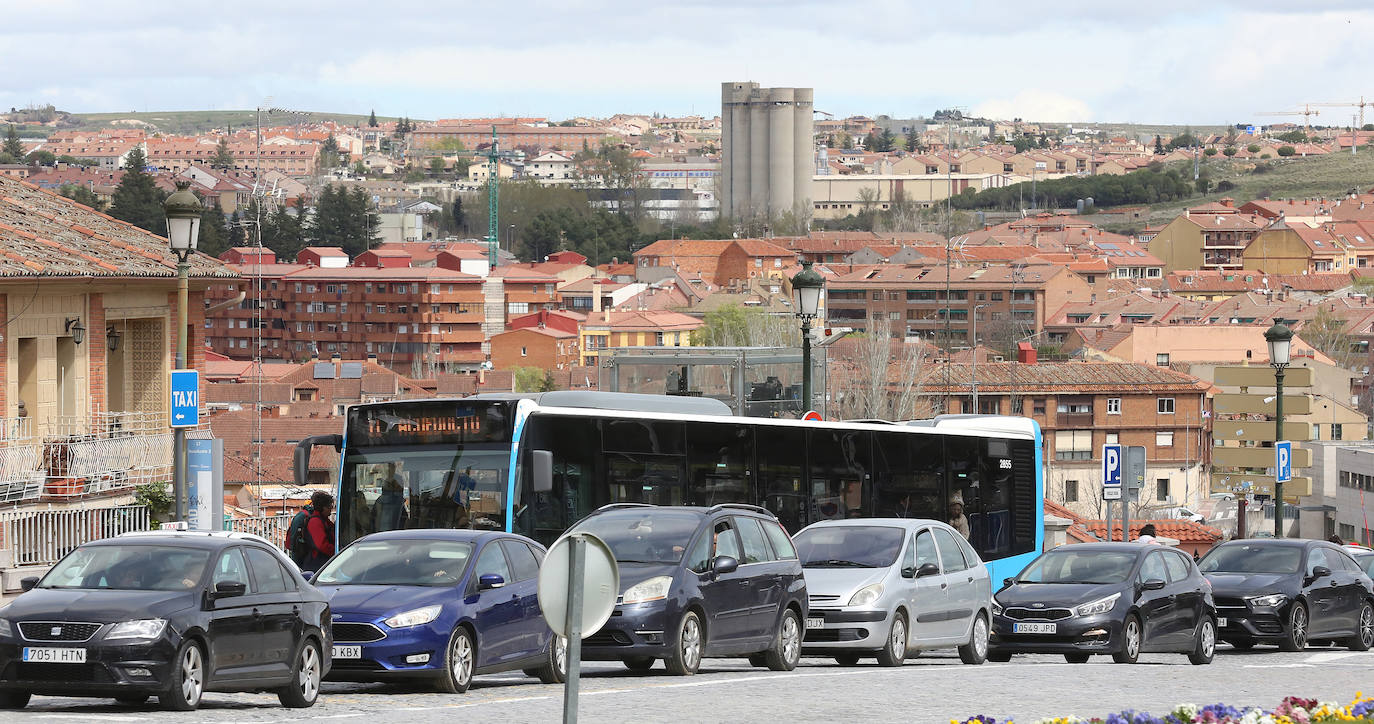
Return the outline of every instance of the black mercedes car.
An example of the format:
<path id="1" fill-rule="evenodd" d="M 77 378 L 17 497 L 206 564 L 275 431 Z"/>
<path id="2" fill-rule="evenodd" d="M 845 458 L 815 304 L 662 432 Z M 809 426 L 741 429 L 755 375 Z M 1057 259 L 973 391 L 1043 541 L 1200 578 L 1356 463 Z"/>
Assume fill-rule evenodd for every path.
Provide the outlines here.
<path id="1" fill-rule="evenodd" d="M 1211 590 L 1190 557 L 1174 549 L 1150 543 L 1096 543 L 1061 546 L 1041 555 L 994 595 L 992 628 L 988 660 L 1005 662 L 1015 653 L 1062 653 L 1070 663 L 1085 663 L 1092 654 L 1111 654 L 1118 663 L 1134 663 L 1142 652 L 1185 653 L 1193 664 L 1208 664 L 1213 658 L 1217 639 L 1216 616 Z"/>
<path id="2" fill-rule="evenodd" d="M 1299 651 L 1311 640 L 1335 640 L 1353 650 L 1364 651 L 1374 647 L 1374 583 L 1344 548 L 1326 541 L 1298 539 L 1247 539 L 1231 541 L 1214 547 L 1198 564 L 1212 586 L 1218 609 L 1218 626 L 1221 639 L 1240 649 L 1250 649 L 1257 643 L 1275 643 L 1285 651 Z"/>
<path id="3" fill-rule="evenodd" d="M 205 691 L 275 691 L 284 707 L 308 707 L 314 703 L 330 663 L 330 613 L 325 597 L 303 579 L 294 565 L 263 538 L 244 534 L 164 531 L 126 535 L 85 544 L 69 553 L 40 579 L 24 579 L 25 592 L 0 611 L 0 708 L 24 708 L 33 694 L 114 698 L 121 703 L 139 704 L 156 695 L 162 707 L 182 712 L 196 709 Z"/>
<path id="4" fill-rule="evenodd" d="M 706 656 L 748 656 L 752 665 L 791 671 L 799 662 L 808 599 L 802 567 L 789 538 L 770 511 L 751 505 L 725 504 L 709 507 L 667 506 L 621 503 L 606 506 L 580 521 L 571 530 L 595 534 L 607 543 L 618 562 L 622 592 L 608 622 L 581 645 L 584 660 L 620 660 L 632 670 L 645 671 L 661 658 L 670 673 L 692 675 Z"/>

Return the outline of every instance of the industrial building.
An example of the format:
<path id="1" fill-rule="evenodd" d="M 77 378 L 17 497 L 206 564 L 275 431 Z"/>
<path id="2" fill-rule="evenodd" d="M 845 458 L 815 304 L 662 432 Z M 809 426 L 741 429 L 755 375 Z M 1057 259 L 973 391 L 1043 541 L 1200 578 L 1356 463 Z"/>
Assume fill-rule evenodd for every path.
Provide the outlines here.
<path id="1" fill-rule="evenodd" d="M 814 91 L 810 88 L 761 88 L 753 82 L 728 82 L 722 84 L 722 147 L 721 186 L 718 195 L 722 213 L 727 217 L 776 217 L 790 211 L 802 215 L 809 214 L 811 206 L 810 194 L 814 170 L 813 111 Z"/>

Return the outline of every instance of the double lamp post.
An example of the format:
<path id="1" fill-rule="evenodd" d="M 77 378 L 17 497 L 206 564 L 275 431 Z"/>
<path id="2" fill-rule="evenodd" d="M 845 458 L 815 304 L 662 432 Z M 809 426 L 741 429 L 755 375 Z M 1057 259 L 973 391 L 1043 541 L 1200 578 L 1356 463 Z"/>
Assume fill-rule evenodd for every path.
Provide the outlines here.
<path id="1" fill-rule="evenodd" d="M 197 246 L 203 206 L 190 190 L 188 182 L 178 182 L 176 191 L 167 198 L 164 205 L 169 245 L 177 258 L 178 301 L 177 320 L 177 346 L 174 369 L 185 369 L 187 364 L 189 256 Z M 187 491 L 186 440 L 184 427 L 174 427 L 173 497 L 174 496 L 174 520 L 184 521 L 187 513 L 186 499 Z"/>

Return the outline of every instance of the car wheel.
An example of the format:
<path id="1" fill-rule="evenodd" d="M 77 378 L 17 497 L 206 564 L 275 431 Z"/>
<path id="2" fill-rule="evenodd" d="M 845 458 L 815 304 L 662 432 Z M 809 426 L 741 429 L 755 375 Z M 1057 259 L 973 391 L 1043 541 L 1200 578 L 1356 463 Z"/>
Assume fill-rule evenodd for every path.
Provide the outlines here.
<path id="1" fill-rule="evenodd" d="M 150 694 L 127 694 L 115 696 L 115 701 L 120 704 L 128 706 L 136 706 L 144 704 L 150 698 Z"/>
<path id="2" fill-rule="evenodd" d="M 957 649 L 963 664 L 977 665 L 982 664 L 987 658 L 989 631 L 987 618 L 981 613 L 975 618 L 972 628 L 969 641 Z"/>
<path id="3" fill-rule="evenodd" d="M 907 646 L 907 625 L 905 615 L 899 612 L 895 615 L 884 647 L 877 653 L 877 660 L 880 666 L 890 667 L 900 666 L 904 663 Z"/>
<path id="4" fill-rule="evenodd" d="M 987 660 L 997 663 L 1006 663 L 1010 661 L 1012 655 L 1007 652 L 993 650 L 989 650 L 987 656 Z"/>
<path id="5" fill-rule="evenodd" d="M 1068 663 L 1075 664 L 1082 664 L 1088 662 L 1090 658 L 1090 654 L 1084 653 L 1065 653 L 1064 657 Z"/>
<path id="6" fill-rule="evenodd" d="M 323 671 L 323 662 L 318 642 L 313 639 L 306 639 L 297 655 L 291 674 L 291 683 L 277 691 L 281 705 L 288 708 L 307 708 L 313 706 L 318 698 Z"/>
<path id="7" fill-rule="evenodd" d="M 1357 617 L 1356 634 L 1346 641 L 1346 647 L 1353 651 L 1366 651 L 1374 646 L 1374 606 L 1366 601 L 1362 606 Z"/>
<path id="8" fill-rule="evenodd" d="M 21 709 L 28 705 L 31 698 L 31 693 L 27 692 L 11 691 L 0 691 L 0 709 Z"/>
<path id="9" fill-rule="evenodd" d="M 1288 625 L 1283 637 L 1279 642 L 1280 649 L 1289 652 L 1303 651 L 1307 643 L 1309 619 L 1307 609 L 1303 602 L 1299 601 L 1294 603 L 1290 609 L 1290 613 Z"/>
<path id="10" fill-rule="evenodd" d="M 694 675 L 700 666 L 705 639 L 705 634 L 699 615 L 694 611 L 687 611 L 680 624 L 676 645 L 665 660 L 666 670 L 675 675 Z"/>
<path id="11" fill-rule="evenodd" d="M 456 694 L 466 692 L 470 686 L 475 666 L 476 647 L 472 635 L 466 628 L 459 626 L 453 632 L 446 649 L 444 670 L 436 685 L 437 689 L 444 693 Z"/>
<path id="12" fill-rule="evenodd" d="M 761 652 L 757 652 L 749 655 L 748 660 L 751 666 L 758 667 L 763 667 L 767 665 L 767 661 L 765 655 Z"/>
<path id="13" fill-rule="evenodd" d="M 567 652 L 568 644 L 566 638 L 554 634 L 550 641 L 547 659 L 545 665 L 536 670 L 534 674 L 543 684 L 558 684 L 566 681 L 567 667 Z"/>
<path id="14" fill-rule="evenodd" d="M 835 656 L 836 662 L 841 666 L 847 667 L 856 665 L 860 659 L 860 656 L 856 654 L 842 654 Z"/>
<path id="15" fill-rule="evenodd" d="M 794 609 L 789 608 L 784 610 L 783 617 L 776 633 L 773 645 L 765 652 L 765 660 L 769 669 L 775 671 L 791 671 L 796 667 L 800 659 L 802 636 L 802 630 L 799 616 Z"/>
<path id="16" fill-rule="evenodd" d="M 205 676 L 204 656 L 200 647 L 195 641 L 187 640 L 182 643 L 173 662 L 170 685 L 168 689 L 159 695 L 159 702 L 163 708 L 174 711 L 191 711 L 197 708 L 204 690 Z"/>
<path id="17" fill-rule="evenodd" d="M 1140 620 L 1135 614 L 1129 614 L 1122 627 L 1122 638 L 1120 650 L 1112 654 L 1114 661 L 1118 663 L 1136 663 L 1140 652 L 1142 637 L 1142 632 Z"/>
<path id="18" fill-rule="evenodd" d="M 1209 616 L 1204 616 L 1198 625 L 1195 635 L 1195 646 L 1193 651 L 1188 654 L 1189 661 L 1195 665 L 1210 664 L 1214 658 L 1217 638 L 1215 621 Z"/>
<path id="19" fill-rule="evenodd" d="M 643 656 L 641 657 L 627 657 L 621 660 L 630 671 L 642 672 L 650 670 L 653 666 L 656 660 L 652 657 Z"/>
<path id="20" fill-rule="evenodd" d="M 1256 644 L 1255 640 L 1247 639 L 1231 639 L 1225 641 L 1237 650 L 1246 651 L 1253 649 Z"/>

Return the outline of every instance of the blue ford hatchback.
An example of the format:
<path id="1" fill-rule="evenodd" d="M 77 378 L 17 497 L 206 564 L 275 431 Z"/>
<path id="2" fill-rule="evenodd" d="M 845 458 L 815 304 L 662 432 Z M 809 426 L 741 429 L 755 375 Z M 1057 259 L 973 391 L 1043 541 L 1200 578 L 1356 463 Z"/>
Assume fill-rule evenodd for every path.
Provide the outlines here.
<path id="1" fill-rule="evenodd" d="M 537 574 L 545 549 L 530 539 L 506 533 L 468 530 L 392 530 L 367 536 L 352 543 L 318 571 L 312 582 L 329 598 L 333 616 L 332 668 L 328 679 L 337 681 L 430 680 L 443 692 L 460 693 L 468 689 L 474 675 L 520 669 L 548 684 L 564 681 L 566 641 L 554 635 L 542 617 L 537 598 Z"/>

